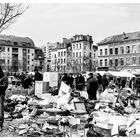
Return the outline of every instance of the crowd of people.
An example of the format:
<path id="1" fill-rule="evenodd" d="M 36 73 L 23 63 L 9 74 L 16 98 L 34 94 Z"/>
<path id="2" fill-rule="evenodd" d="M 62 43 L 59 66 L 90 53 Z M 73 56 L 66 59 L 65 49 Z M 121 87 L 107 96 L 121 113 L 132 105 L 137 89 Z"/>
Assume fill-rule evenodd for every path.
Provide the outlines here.
<path id="1" fill-rule="evenodd" d="M 64 82 L 72 88 L 75 88 L 77 90 L 87 90 L 89 100 L 96 100 L 97 98 L 97 93 L 102 93 L 110 84 L 112 87 L 113 88 L 122 89 L 127 87 L 132 89 L 132 90 L 136 92 L 136 94 L 140 94 L 140 77 L 136 77 L 129 79 L 125 77 L 117 77 L 105 74 L 101 76 L 99 73 L 89 73 L 88 78 L 85 77 L 81 74 L 77 74 L 76 76 L 71 73 L 70 74 L 64 73 L 64 74 L 60 80 Z"/>
<path id="2" fill-rule="evenodd" d="M 5 74 L 9 77 L 11 77 L 12 84 L 18 86 L 22 85 L 21 86 L 25 89 L 29 89 L 28 88 L 32 87 L 35 81 L 42 81 L 43 79 L 43 74 L 38 71 L 38 69 L 35 69 L 34 72 L 34 74 L 28 74 L 28 72 L 16 73 L 11 73 L 13 72 L 9 73 L 9 72 Z M 15 81 L 16 78 L 16 83 Z"/>

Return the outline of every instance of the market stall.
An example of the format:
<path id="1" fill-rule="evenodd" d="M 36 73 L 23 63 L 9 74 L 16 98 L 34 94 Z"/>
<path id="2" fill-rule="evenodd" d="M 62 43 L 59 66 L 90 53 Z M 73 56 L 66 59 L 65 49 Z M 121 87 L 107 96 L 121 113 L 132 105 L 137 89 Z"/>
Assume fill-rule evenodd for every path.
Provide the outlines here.
<path id="1" fill-rule="evenodd" d="M 5 119 L 10 119 L 11 121 L 9 128 L 10 131 L 14 131 L 20 136 L 32 136 L 39 137 L 37 136 L 54 137 L 106 137 L 121 136 L 128 137 L 132 136 L 134 137 L 140 135 L 139 127 L 140 125 L 140 97 L 132 93 L 128 92 L 128 89 L 124 89 L 124 91 L 118 91 L 108 88 L 106 90 L 96 101 L 87 99 L 88 98 L 83 97 L 81 93 L 77 91 L 71 89 L 69 86 L 62 82 L 59 91 L 58 96 L 54 96 L 55 100 L 49 94 L 44 98 L 38 98 L 35 96 L 23 96 L 13 95 L 7 99 L 5 103 L 5 112 L 7 112 L 7 115 L 5 115 Z M 124 92 L 121 95 L 120 92 Z"/>

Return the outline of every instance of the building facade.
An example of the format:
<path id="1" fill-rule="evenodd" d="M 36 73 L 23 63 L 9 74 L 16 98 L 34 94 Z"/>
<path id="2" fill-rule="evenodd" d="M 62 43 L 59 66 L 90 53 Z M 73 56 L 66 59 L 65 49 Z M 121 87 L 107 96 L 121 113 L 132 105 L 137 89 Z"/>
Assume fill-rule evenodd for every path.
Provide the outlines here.
<path id="1" fill-rule="evenodd" d="M 56 71 L 64 73 L 64 72 L 79 73 L 87 71 L 93 71 L 95 68 L 97 64 L 97 46 L 93 45 L 92 36 L 86 35 L 76 35 L 69 39 L 65 38 L 63 38 L 63 43 L 57 43 L 57 46 L 53 49 L 51 51 L 51 67 L 53 71 Z"/>
<path id="2" fill-rule="evenodd" d="M 56 47 L 52 48 L 51 53 L 51 69 L 52 71 L 56 71 L 62 73 L 66 72 L 67 57 L 67 51 L 66 42 L 66 38 L 63 38 L 63 42 L 61 43 L 57 42 L 57 43 Z"/>
<path id="3" fill-rule="evenodd" d="M 140 68 L 140 32 L 135 32 L 131 33 L 125 33 L 118 35 L 113 36 L 105 38 L 105 39 L 98 43 L 98 68 L 101 69 L 118 70 L 127 69 L 131 69 Z"/>
<path id="4" fill-rule="evenodd" d="M 5 71 L 13 72 L 22 71 L 29 71 L 29 72 L 34 70 L 34 60 L 35 46 L 33 40 L 27 37 L 20 37 L 8 35 L 0 35 L 0 61 L 1 65 Z"/>
<path id="5" fill-rule="evenodd" d="M 73 70 L 74 72 L 78 72 L 93 71 L 93 54 L 94 52 L 93 47 L 93 43 L 92 36 L 86 35 L 76 35 L 72 37 L 72 58 L 73 64 L 72 62 Z"/>
<path id="6" fill-rule="evenodd" d="M 47 42 L 43 47 L 42 45 L 42 49 L 44 54 L 44 67 L 45 71 L 51 71 L 51 51 L 54 47 L 55 49 L 57 45 L 57 43 L 55 43 Z"/>
<path id="7" fill-rule="evenodd" d="M 44 54 L 42 49 L 38 47 L 35 47 L 35 52 L 34 63 L 34 67 L 37 69 L 41 71 L 44 71 Z"/>

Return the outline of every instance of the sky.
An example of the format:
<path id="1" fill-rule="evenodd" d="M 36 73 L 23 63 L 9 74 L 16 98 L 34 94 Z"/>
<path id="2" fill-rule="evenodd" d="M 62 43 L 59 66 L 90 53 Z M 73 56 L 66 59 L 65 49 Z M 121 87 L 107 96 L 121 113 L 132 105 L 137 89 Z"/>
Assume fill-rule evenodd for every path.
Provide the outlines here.
<path id="1" fill-rule="evenodd" d="M 2 32 L 2 34 L 19 36 L 24 37 L 30 37 L 34 42 L 37 47 L 43 46 L 48 42 L 62 42 L 62 38 L 70 38 L 76 34 L 91 35 L 93 38 L 94 43 L 97 43 L 109 36 L 125 33 L 131 32 L 140 31 L 140 3 L 56 3 L 58 2 L 52 3 L 34 3 L 30 2 L 30 7 L 22 16 L 17 19 L 17 21 L 6 30 Z"/>

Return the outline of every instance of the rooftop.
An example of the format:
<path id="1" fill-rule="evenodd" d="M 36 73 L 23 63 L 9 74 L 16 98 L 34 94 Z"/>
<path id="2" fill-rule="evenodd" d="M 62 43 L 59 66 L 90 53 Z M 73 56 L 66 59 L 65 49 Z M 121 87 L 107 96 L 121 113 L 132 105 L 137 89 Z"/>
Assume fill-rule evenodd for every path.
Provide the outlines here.
<path id="1" fill-rule="evenodd" d="M 0 44 L 3 45 L 9 45 L 7 46 L 12 45 L 13 45 L 15 41 L 16 42 L 19 44 L 16 46 L 23 46 L 26 47 L 24 46 L 31 47 L 35 47 L 35 45 L 33 41 L 33 40 L 28 37 L 22 37 L 11 35 L 1 35 L 0 33 Z M 28 46 L 24 44 L 29 43 L 31 44 Z"/>
<path id="2" fill-rule="evenodd" d="M 99 45 L 103 45 L 115 43 L 123 42 L 135 40 L 139 40 L 140 38 L 140 31 L 136 32 L 128 33 L 123 33 L 121 34 L 108 37 L 101 41 L 102 42 L 96 43 Z"/>

